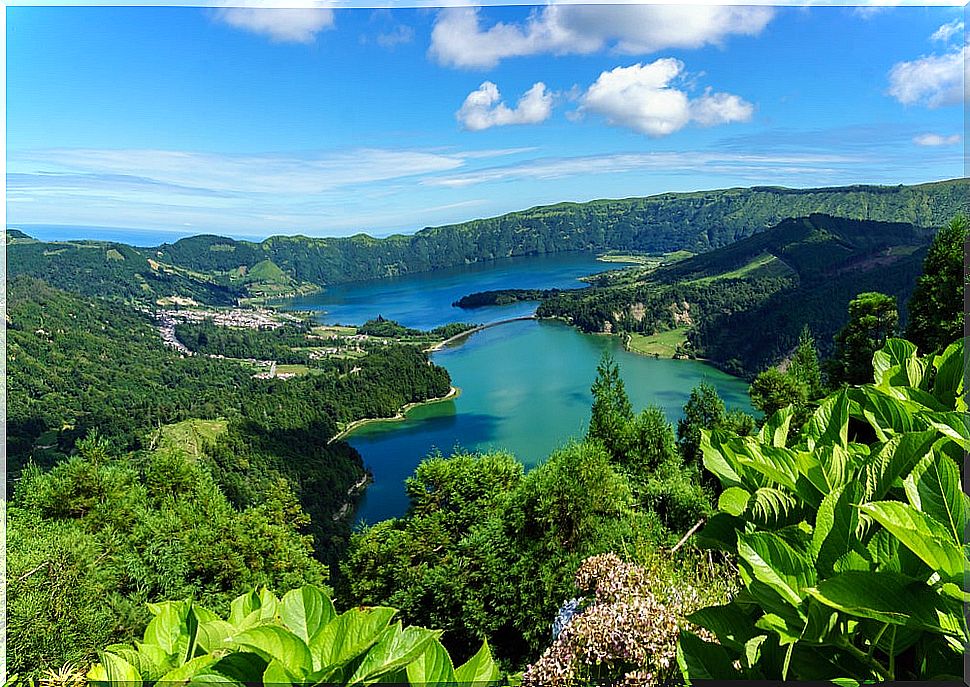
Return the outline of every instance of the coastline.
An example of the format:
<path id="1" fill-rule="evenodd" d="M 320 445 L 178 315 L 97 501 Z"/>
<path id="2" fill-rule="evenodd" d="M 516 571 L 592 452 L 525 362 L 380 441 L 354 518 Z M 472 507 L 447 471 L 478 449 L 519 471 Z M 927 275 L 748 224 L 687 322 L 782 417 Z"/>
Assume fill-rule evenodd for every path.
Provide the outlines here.
<path id="1" fill-rule="evenodd" d="M 405 420 L 408 412 L 413 409 L 420 406 L 433 404 L 454 399 L 461 395 L 461 389 L 451 385 L 449 392 L 444 396 L 428 399 L 424 401 L 409 403 L 404 406 L 393 417 L 379 418 L 363 418 L 352 422 L 328 441 L 328 445 L 336 441 L 342 440 L 364 425 L 379 422 L 396 422 Z"/>

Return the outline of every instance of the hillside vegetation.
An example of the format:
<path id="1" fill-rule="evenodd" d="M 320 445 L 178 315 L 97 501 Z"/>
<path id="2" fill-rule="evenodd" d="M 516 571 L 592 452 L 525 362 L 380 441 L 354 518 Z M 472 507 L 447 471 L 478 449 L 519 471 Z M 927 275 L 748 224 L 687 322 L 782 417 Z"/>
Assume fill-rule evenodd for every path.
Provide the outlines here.
<path id="1" fill-rule="evenodd" d="M 862 220 L 901 221 L 921 227 L 936 227 L 967 206 L 968 181 L 960 179 L 914 186 L 857 186 L 798 190 L 772 187 L 739 188 L 690 193 L 670 193 L 647 197 L 551 205 L 458 224 L 423 229 L 414 234 L 377 239 L 361 234 L 346 238 L 311 238 L 303 236 L 275 236 L 258 243 L 209 235 L 195 236 L 155 248 L 136 249 L 118 244 L 91 242 L 40 243 L 19 237 L 9 245 L 10 275 L 29 274 L 62 288 L 85 294 L 146 301 L 176 295 L 215 304 L 251 297 L 280 297 L 338 283 L 419 272 L 506 257 L 574 251 L 609 250 L 661 253 L 683 250 L 700 253 L 752 236 L 787 218 L 819 213 Z"/>
<path id="2" fill-rule="evenodd" d="M 686 328 L 686 342 L 681 352 L 706 358 L 732 373 L 751 375 L 786 356 L 794 348 L 803 327 L 807 325 L 819 341 L 822 354 L 830 354 L 832 337 L 847 320 L 847 303 L 861 291 L 882 291 L 904 302 L 911 292 L 934 232 L 911 224 L 854 220 L 813 213 L 810 217 L 784 220 L 768 230 L 689 259 L 655 269 L 627 269 L 611 284 L 547 299 L 538 307 L 539 316 L 559 316 L 589 332 L 628 332 L 649 336 Z"/>

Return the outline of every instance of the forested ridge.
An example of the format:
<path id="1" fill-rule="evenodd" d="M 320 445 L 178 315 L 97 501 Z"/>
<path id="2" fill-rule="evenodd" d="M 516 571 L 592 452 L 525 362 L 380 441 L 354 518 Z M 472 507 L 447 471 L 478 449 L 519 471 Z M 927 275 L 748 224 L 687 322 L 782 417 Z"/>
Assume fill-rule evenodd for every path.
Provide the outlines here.
<path id="1" fill-rule="evenodd" d="M 274 297 L 343 282 L 420 272 L 506 257 L 575 251 L 630 250 L 660 253 L 684 249 L 698 253 L 721 247 L 769 228 L 784 219 L 818 212 L 846 218 L 904 222 L 921 227 L 937 227 L 967 205 L 968 180 L 959 179 L 913 186 L 856 186 L 810 189 L 760 187 L 663 194 L 650 197 L 557 204 L 452 225 L 424 228 L 414 234 L 375 239 L 363 234 L 345 238 L 314 238 L 303 236 L 275 236 L 258 243 L 203 234 L 149 249 L 95 242 L 36 243 L 20 234 L 9 246 L 10 275 L 27 274 L 47 280 L 52 285 L 86 294 L 136 300 L 149 300 L 176 295 L 215 304 L 248 297 Z"/>
<path id="2" fill-rule="evenodd" d="M 651 334 L 686 326 L 687 352 L 710 360 L 732 373 L 751 376 L 793 351 L 802 327 L 809 326 L 825 356 L 832 352 L 832 336 L 847 322 L 847 303 L 861 292 L 877 290 L 897 298 L 900 312 L 920 272 L 933 232 L 911 224 L 854 220 L 813 213 L 810 217 L 787 219 L 760 234 L 655 270 L 626 269 L 615 278 L 615 283 L 573 293 L 564 292 L 542 302 L 538 315 L 563 317 L 585 331 L 634 332 Z"/>

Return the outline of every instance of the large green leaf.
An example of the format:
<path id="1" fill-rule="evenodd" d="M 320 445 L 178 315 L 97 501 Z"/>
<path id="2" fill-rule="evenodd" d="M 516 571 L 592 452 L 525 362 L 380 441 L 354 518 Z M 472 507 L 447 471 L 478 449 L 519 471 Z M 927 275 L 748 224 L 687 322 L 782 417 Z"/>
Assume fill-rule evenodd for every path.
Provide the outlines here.
<path id="1" fill-rule="evenodd" d="M 693 624 L 713 632 L 722 645 L 739 652 L 743 650 L 746 642 L 759 634 L 750 615 L 741 609 L 736 602 L 723 605 L 712 606 L 700 609 L 691 614 L 686 618 Z"/>
<path id="2" fill-rule="evenodd" d="M 228 622 L 217 619 L 200 624 L 198 631 L 198 644 L 205 652 L 210 653 L 231 643 L 228 641 L 238 630 Z"/>
<path id="3" fill-rule="evenodd" d="M 244 629 L 255 622 L 255 614 L 259 609 L 261 604 L 259 595 L 255 590 L 250 592 L 243 594 L 233 600 L 230 605 L 230 614 L 228 622 L 237 628 L 237 630 Z"/>
<path id="4" fill-rule="evenodd" d="M 397 612 L 394 608 L 373 607 L 364 609 L 356 608 L 348 610 L 323 627 L 311 638 L 310 651 L 313 657 L 313 671 L 338 670 L 355 658 L 360 656 L 376 643 Z"/>
<path id="5" fill-rule="evenodd" d="M 677 661 L 683 675 L 689 685 L 692 680 L 725 680 L 738 679 L 743 676 L 733 667 L 733 659 L 722 646 L 702 640 L 694 634 L 682 631 L 679 640 L 677 648 Z"/>
<path id="6" fill-rule="evenodd" d="M 702 430 L 701 439 L 702 462 L 705 468 L 719 478 L 724 487 L 745 485 L 738 471 L 738 466 L 734 458 L 735 452 L 728 446 L 731 438 L 727 433 L 717 430 Z"/>
<path id="7" fill-rule="evenodd" d="M 349 680 L 347 684 L 369 683 L 374 681 L 382 675 L 392 672 L 405 666 L 423 653 L 430 642 L 438 637 L 441 633 L 417 627 L 403 628 L 399 622 L 385 630 L 375 645 L 370 649 Z"/>
<path id="8" fill-rule="evenodd" d="M 748 501 L 751 495 L 748 491 L 740 487 L 729 487 L 722 491 L 718 499 L 718 510 L 722 511 L 734 516 L 740 516 L 747 508 Z"/>
<path id="9" fill-rule="evenodd" d="M 336 615 L 333 605 L 330 599 L 314 586 L 308 585 L 289 591 L 283 596 L 279 608 L 280 615 L 283 622 L 291 631 L 309 645 L 310 639 L 319 629 L 331 621 Z"/>
<path id="10" fill-rule="evenodd" d="M 220 657 L 212 655 L 203 655 L 192 659 L 173 669 L 161 677 L 159 682 L 167 687 L 176 687 L 177 683 L 186 684 L 197 675 L 217 662 Z"/>
<path id="11" fill-rule="evenodd" d="M 962 580 L 967 569 L 967 560 L 961 547 L 952 541 L 952 535 L 944 526 L 906 502 L 884 501 L 864 504 L 861 508 L 927 564 L 932 570 L 936 570 L 951 580 L 955 578 Z"/>
<path id="12" fill-rule="evenodd" d="M 501 671 L 493 659 L 486 639 L 478 652 L 464 664 L 455 670 L 455 676 L 458 682 L 463 685 L 474 685 L 478 687 L 486 687 L 498 681 L 501 675 Z"/>
<path id="13" fill-rule="evenodd" d="M 291 674 L 298 678 L 304 676 L 310 672 L 312 665 L 312 660 L 310 650 L 302 640 L 291 632 L 281 627 L 273 625 L 261 625 L 247 629 L 233 638 L 234 643 L 252 650 L 270 662 L 277 661 Z"/>
<path id="14" fill-rule="evenodd" d="M 903 478 L 930 452 L 938 435 L 932 430 L 894 435 L 874 452 L 863 469 L 861 478 L 865 485 L 864 501 L 882 500 L 892 487 Z"/>
<path id="15" fill-rule="evenodd" d="M 908 500 L 913 507 L 925 513 L 947 527 L 953 535 L 953 541 L 958 544 L 963 544 L 967 525 L 967 498 L 961 487 L 959 468 L 949 457 L 941 453 L 931 453 L 918 464 L 904 481 Z"/>
<path id="16" fill-rule="evenodd" d="M 940 621 L 940 617 L 952 615 L 952 609 L 959 609 L 959 605 L 954 603 L 944 603 L 943 599 L 925 584 L 895 573 L 888 572 L 848 571 L 834 576 L 819 584 L 817 589 L 809 589 L 808 593 L 822 603 L 849 615 L 892 624 L 923 628 L 936 632 L 959 636 L 961 631 L 948 629 Z"/>
<path id="17" fill-rule="evenodd" d="M 907 432 L 925 428 L 925 423 L 918 427 L 911 412 L 903 402 L 887 394 L 883 390 L 870 386 L 864 386 L 859 389 L 855 395 L 860 405 L 864 417 L 876 432 L 877 438 L 881 441 L 885 441 L 895 433 Z"/>
<path id="18" fill-rule="evenodd" d="M 263 685 L 271 687 L 285 687 L 297 683 L 299 679 L 287 670 L 280 661 L 273 659 L 266 667 L 261 680 L 259 680 Z"/>
<path id="19" fill-rule="evenodd" d="M 932 393 L 941 403 L 950 408 L 955 408 L 964 391 L 965 363 L 965 341 L 961 339 L 947 347 L 943 353 L 935 357 L 933 363 L 936 371 Z"/>
<path id="20" fill-rule="evenodd" d="M 143 684 L 142 679 L 136 668 L 121 657 L 109 652 L 100 652 L 101 663 L 93 666 L 86 676 L 93 684 L 106 687 L 139 687 Z"/>
<path id="21" fill-rule="evenodd" d="M 735 553 L 737 544 L 737 533 L 744 527 L 744 522 L 741 518 L 725 512 L 720 512 L 711 516 L 703 527 L 695 536 L 695 543 L 700 547 L 720 550 Z"/>
<path id="22" fill-rule="evenodd" d="M 775 591 L 790 605 L 797 608 L 803 599 L 802 589 L 815 584 L 815 570 L 811 560 L 804 554 L 795 550 L 780 537 L 773 533 L 765 532 L 744 533 L 738 535 L 738 554 L 750 567 L 751 573 L 755 578 Z"/>
<path id="23" fill-rule="evenodd" d="M 197 679 L 203 675 L 209 675 L 214 674 L 225 677 L 231 681 L 246 684 L 258 683 L 263 677 L 268 664 L 267 660 L 258 654 L 245 651 L 239 651 L 226 654 L 217 662 L 204 671 Z"/>
<path id="24" fill-rule="evenodd" d="M 927 413 L 926 418 L 930 421 L 931 425 L 960 446 L 963 451 L 970 451 L 970 414 L 962 412 Z"/>
<path id="25" fill-rule="evenodd" d="M 170 655 L 175 655 L 178 651 L 180 639 L 184 645 L 187 641 L 188 630 L 185 624 L 188 609 L 188 601 L 167 601 L 161 603 L 148 605 L 154 616 L 146 628 L 144 635 L 145 642 L 156 645 Z"/>
<path id="26" fill-rule="evenodd" d="M 922 375 L 914 379 L 906 373 L 908 362 L 916 359 L 917 347 L 909 341 L 897 338 L 889 338 L 883 348 L 873 354 L 874 377 L 876 384 L 881 386 L 898 385 L 914 387 L 918 387 Z"/>
<path id="27" fill-rule="evenodd" d="M 457 680 L 452 661 L 447 651 L 438 639 L 434 639 L 427 647 L 422 655 L 407 665 L 407 675 L 409 684 L 418 687 L 446 687 L 456 684 Z"/>
<path id="28" fill-rule="evenodd" d="M 813 414 L 806 425 L 804 434 L 810 451 L 821 445 L 837 444 L 843 447 L 847 445 L 848 437 L 849 401 L 846 391 L 842 390 L 825 398 Z"/>
<path id="29" fill-rule="evenodd" d="M 796 510 L 796 499 L 785 491 L 771 487 L 760 487 L 750 497 L 747 504 L 748 519 L 763 528 L 776 529 L 789 523 Z"/>
<path id="30" fill-rule="evenodd" d="M 761 442 L 776 447 L 785 447 L 787 440 L 791 422 L 794 415 L 794 407 L 790 405 L 775 412 L 765 423 L 759 432 L 758 437 Z"/>
<path id="31" fill-rule="evenodd" d="M 819 574 L 828 575 L 832 573 L 838 560 L 857 547 L 859 543 L 856 534 L 858 526 L 858 511 L 855 506 L 859 503 L 862 487 L 858 482 L 853 482 L 839 488 L 824 499 L 818 511 L 811 545 L 816 554 L 816 563 Z"/>

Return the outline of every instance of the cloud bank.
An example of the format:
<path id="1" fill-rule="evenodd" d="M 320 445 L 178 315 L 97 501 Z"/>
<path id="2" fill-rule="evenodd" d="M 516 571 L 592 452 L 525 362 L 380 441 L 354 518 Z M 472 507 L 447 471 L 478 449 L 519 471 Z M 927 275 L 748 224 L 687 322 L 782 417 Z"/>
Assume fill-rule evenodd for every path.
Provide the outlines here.
<path id="1" fill-rule="evenodd" d="M 535 10 L 524 23 L 496 23 L 484 29 L 479 11 L 472 7 L 445 8 L 440 11 L 433 28 L 429 55 L 442 65 L 461 68 L 491 68 L 505 58 L 542 54 L 588 54 L 608 48 L 620 54 L 646 54 L 669 48 L 697 48 L 711 44 L 720 45 L 729 35 L 756 35 L 769 23 L 775 11 L 768 7 L 678 5 L 552 5 Z"/>
<path id="2" fill-rule="evenodd" d="M 275 42 L 310 43 L 314 41 L 318 33 L 334 27 L 334 13 L 332 9 L 313 7 L 290 7 L 282 8 L 253 6 L 243 7 L 220 8 L 213 10 L 212 16 L 217 21 L 237 29 L 268 36 Z"/>

